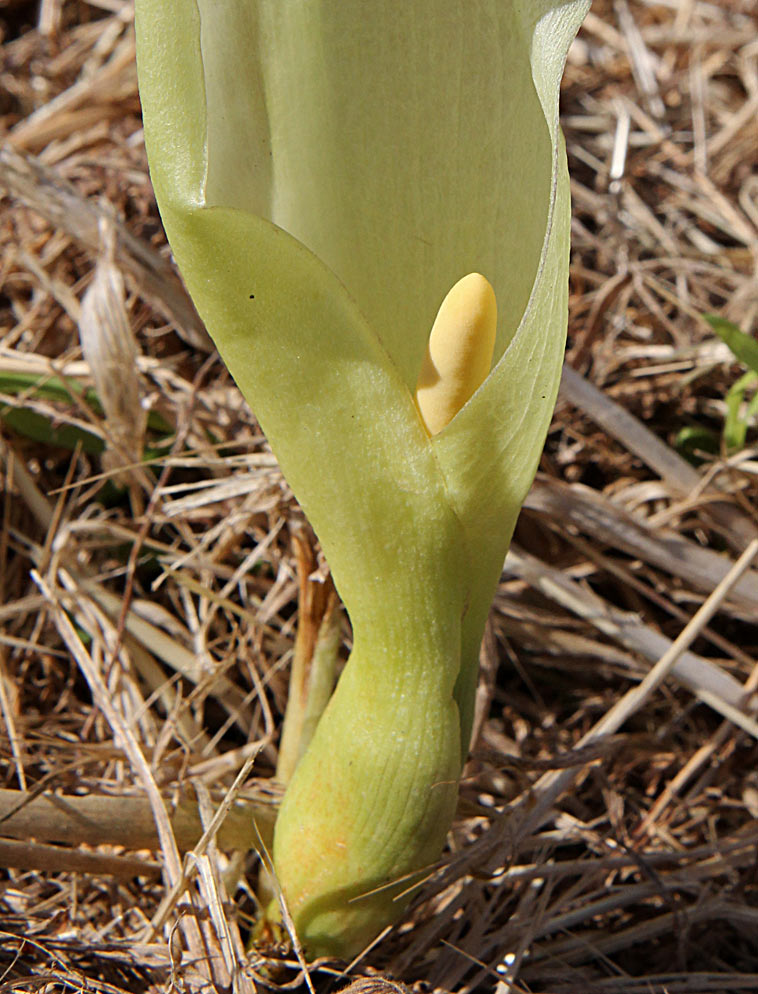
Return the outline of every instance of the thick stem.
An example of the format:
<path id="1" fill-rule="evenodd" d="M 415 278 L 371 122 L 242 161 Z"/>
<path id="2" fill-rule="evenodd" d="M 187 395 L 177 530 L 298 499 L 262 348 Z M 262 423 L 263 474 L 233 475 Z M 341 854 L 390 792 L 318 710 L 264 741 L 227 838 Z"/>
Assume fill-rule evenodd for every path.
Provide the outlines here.
<path id="1" fill-rule="evenodd" d="M 311 743 L 289 784 L 275 829 L 273 864 L 298 935 L 309 955 L 352 956 L 402 913 L 413 891 L 439 857 L 454 813 L 461 764 L 460 719 L 451 688 L 459 656 L 460 629 L 443 633 L 408 625 L 405 640 L 383 638 L 356 626 L 353 652 Z"/>
<path id="2" fill-rule="evenodd" d="M 41 842 L 64 843 L 70 845 L 118 845 L 133 849 L 158 849 L 159 842 L 150 804 L 145 796 L 35 794 L 31 792 L 0 789 L 0 836 L 25 840 L 34 838 Z M 219 829 L 218 842 L 222 849 L 249 849 L 251 819 L 262 825 L 272 825 L 276 814 L 276 806 L 272 797 L 236 804 L 230 811 Z M 186 851 L 192 848 L 204 833 L 197 805 L 190 801 L 182 801 L 170 813 L 171 823 L 179 850 Z"/>

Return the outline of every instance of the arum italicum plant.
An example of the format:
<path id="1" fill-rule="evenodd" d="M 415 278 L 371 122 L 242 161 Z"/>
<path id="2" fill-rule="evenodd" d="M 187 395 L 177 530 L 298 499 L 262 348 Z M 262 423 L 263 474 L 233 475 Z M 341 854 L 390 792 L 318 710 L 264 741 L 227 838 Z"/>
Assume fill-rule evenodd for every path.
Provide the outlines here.
<path id="1" fill-rule="evenodd" d="M 565 152 L 558 122 L 558 88 L 566 53 L 588 5 L 580 0 L 137 0 L 138 69 L 151 176 L 167 234 L 187 286 L 222 356 L 254 411 L 319 538 L 352 623 L 354 649 L 286 792 L 274 831 L 273 862 L 284 900 L 307 954 L 352 955 L 401 914 L 414 884 L 439 857 L 455 810 L 458 778 L 469 746 L 480 638 L 520 506 L 533 477 L 556 397 L 565 338 L 570 210 Z"/>

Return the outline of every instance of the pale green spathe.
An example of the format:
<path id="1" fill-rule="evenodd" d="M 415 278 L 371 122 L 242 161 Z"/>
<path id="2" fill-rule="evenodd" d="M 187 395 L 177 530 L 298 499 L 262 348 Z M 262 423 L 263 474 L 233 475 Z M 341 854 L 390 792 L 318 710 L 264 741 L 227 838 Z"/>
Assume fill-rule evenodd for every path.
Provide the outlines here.
<path id="1" fill-rule="evenodd" d="M 317 531 L 353 625 L 355 650 L 288 790 L 277 824 L 274 860 L 288 906 L 308 952 L 351 954 L 403 910 L 391 883 L 436 861 L 454 810 L 460 769 L 468 745 L 479 641 L 516 516 L 534 473 L 557 391 L 566 325 L 569 202 L 565 157 L 558 125 L 558 87 L 567 48 L 587 8 L 586 0 L 455 3 L 445 0 L 137 0 L 138 66 L 151 174 L 169 239 L 192 296 L 233 375 L 258 416 L 293 490 Z M 483 272 L 495 289 L 500 313 L 493 371 L 447 428 L 430 440 L 411 396 L 437 309 L 450 287 L 467 272 Z"/>

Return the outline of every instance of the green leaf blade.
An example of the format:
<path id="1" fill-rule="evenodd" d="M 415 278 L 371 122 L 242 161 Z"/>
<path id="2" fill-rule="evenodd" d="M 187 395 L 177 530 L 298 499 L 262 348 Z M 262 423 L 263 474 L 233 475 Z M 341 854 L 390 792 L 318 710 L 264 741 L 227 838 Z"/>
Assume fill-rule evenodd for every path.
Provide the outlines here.
<path id="1" fill-rule="evenodd" d="M 705 319 L 717 335 L 726 343 L 737 359 L 755 373 L 758 373 L 758 342 L 753 337 L 742 332 L 740 328 L 731 322 L 715 315 L 704 315 Z"/>

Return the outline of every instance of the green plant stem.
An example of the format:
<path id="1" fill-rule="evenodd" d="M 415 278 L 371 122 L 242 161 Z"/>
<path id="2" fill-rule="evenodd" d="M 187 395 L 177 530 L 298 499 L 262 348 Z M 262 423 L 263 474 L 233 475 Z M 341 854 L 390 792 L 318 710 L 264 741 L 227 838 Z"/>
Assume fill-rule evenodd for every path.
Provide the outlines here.
<path id="1" fill-rule="evenodd" d="M 286 711 L 284 719 L 275 778 L 286 785 L 313 736 L 314 731 L 331 695 L 334 686 L 337 658 L 340 642 L 340 619 L 339 601 L 330 576 L 320 577 L 315 575 L 317 564 L 312 541 L 302 531 L 293 533 L 299 584 L 299 615 Z"/>

